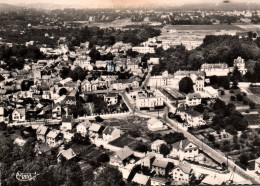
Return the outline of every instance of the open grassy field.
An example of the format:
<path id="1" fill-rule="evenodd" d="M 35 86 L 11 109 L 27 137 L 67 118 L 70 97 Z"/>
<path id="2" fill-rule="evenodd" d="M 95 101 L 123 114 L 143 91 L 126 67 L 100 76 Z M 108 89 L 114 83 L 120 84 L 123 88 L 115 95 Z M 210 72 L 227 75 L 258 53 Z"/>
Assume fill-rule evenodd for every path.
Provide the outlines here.
<path id="1" fill-rule="evenodd" d="M 178 30 L 213 30 L 217 31 L 222 30 L 237 30 L 242 31 L 245 29 L 241 27 L 240 26 L 224 24 L 220 24 L 218 25 L 168 25 L 165 27 Z"/>

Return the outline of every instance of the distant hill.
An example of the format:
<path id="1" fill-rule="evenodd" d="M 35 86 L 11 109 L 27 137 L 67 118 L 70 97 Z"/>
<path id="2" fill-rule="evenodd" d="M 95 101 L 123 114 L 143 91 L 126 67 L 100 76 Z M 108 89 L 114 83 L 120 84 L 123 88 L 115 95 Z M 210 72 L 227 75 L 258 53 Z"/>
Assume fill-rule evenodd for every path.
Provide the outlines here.
<path id="1" fill-rule="evenodd" d="M 23 7 L 16 6 L 8 4 L 0 3 L 0 12 L 4 12 L 7 11 L 5 12 L 12 11 L 16 11 L 24 9 Z"/>

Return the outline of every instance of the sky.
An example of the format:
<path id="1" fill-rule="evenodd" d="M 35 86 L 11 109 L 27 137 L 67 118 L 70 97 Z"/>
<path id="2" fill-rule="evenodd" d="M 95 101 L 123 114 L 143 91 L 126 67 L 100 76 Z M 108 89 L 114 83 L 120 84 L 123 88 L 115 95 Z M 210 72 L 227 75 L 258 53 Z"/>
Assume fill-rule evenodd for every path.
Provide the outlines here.
<path id="1" fill-rule="evenodd" d="M 15 4 L 32 4 L 44 3 L 49 4 L 70 5 L 75 5 L 85 7 L 83 8 L 90 7 L 98 7 L 96 8 L 107 7 L 128 6 L 139 5 L 152 4 L 163 5 L 168 4 L 173 5 L 195 3 L 222 3 L 223 0 L 171 0 L 0 0 L 0 3 Z M 229 0 L 233 3 L 238 2 L 243 2 L 247 3 L 251 1 L 251 3 L 260 3 L 260 0 Z"/>

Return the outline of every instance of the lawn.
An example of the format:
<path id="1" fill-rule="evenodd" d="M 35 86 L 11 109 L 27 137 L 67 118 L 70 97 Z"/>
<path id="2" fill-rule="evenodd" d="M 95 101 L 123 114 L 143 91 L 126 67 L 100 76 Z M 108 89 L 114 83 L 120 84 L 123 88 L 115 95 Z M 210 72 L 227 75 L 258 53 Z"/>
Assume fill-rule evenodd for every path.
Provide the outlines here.
<path id="1" fill-rule="evenodd" d="M 220 97 L 226 104 L 231 103 L 232 103 L 236 106 L 243 106 L 243 101 L 230 101 L 230 97 L 233 96 L 237 97 L 235 96 L 238 94 L 244 95 L 243 94 L 240 89 L 231 90 L 234 92 L 232 93 L 230 93 L 230 90 L 224 90 L 225 94 L 223 95 L 221 95 L 220 91 L 219 94 Z M 248 97 L 244 96 L 244 100 L 245 99 Z"/>
<path id="2" fill-rule="evenodd" d="M 136 142 L 137 141 L 132 138 L 128 137 L 128 135 L 124 135 L 119 138 L 109 143 L 111 144 L 111 145 L 123 148 L 125 146 L 130 146 L 131 144 Z"/>

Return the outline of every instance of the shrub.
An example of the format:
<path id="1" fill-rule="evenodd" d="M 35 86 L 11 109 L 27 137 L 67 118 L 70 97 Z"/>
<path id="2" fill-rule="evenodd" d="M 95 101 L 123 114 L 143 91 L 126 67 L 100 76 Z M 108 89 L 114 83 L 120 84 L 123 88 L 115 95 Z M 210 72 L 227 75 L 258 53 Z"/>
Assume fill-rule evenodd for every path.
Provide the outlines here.
<path id="1" fill-rule="evenodd" d="M 237 94 L 236 97 L 237 101 L 243 101 L 243 96 L 241 94 Z"/>

